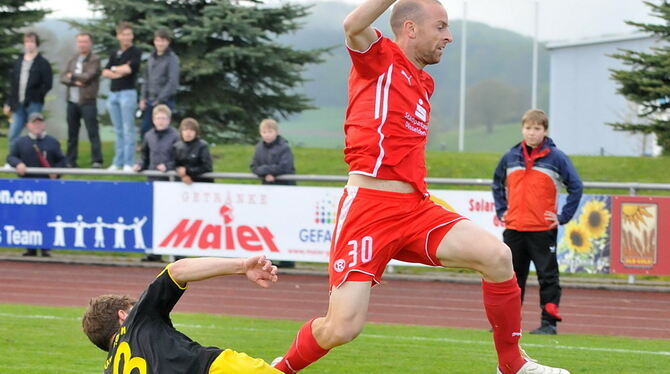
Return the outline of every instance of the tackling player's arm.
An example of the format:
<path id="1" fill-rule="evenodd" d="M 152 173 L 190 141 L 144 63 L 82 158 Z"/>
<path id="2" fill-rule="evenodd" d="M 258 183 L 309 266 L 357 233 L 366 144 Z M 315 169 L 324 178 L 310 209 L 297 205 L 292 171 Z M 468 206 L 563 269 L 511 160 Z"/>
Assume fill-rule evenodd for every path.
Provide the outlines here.
<path id="1" fill-rule="evenodd" d="M 267 288 L 277 281 L 277 268 L 268 260 L 263 256 L 255 256 L 255 257 L 235 259 L 217 258 L 190 258 L 178 260 L 169 266 L 169 273 L 173 280 L 183 287 L 189 282 L 203 280 L 219 276 L 231 275 L 235 274 L 246 275 L 248 279 L 262 287 Z"/>
<path id="2" fill-rule="evenodd" d="M 347 46 L 353 50 L 364 51 L 368 49 L 375 41 L 379 39 L 375 31 L 371 26 L 373 22 L 383 14 L 397 0 L 366 0 L 349 14 L 345 19 L 343 23 Z"/>

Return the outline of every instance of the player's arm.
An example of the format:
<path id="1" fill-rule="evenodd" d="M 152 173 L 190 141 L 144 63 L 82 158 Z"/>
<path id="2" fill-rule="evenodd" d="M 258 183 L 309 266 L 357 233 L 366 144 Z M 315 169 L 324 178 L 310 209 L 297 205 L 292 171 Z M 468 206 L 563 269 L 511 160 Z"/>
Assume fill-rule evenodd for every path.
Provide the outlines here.
<path id="1" fill-rule="evenodd" d="M 371 27 L 372 23 L 384 13 L 396 0 L 366 0 L 350 13 L 345 19 L 343 24 L 347 46 L 353 50 L 364 51 L 368 49 L 378 38 L 375 30 Z"/>
<path id="2" fill-rule="evenodd" d="M 221 258 L 188 258 L 179 260 L 169 265 L 169 272 L 173 280 L 183 286 L 190 282 L 203 280 L 219 276 L 232 275 L 246 275 L 248 279 L 262 287 L 267 288 L 277 281 L 277 268 L 268 260 L 263 256 L 255 256 L 255 257 L 235 259 Z"/>

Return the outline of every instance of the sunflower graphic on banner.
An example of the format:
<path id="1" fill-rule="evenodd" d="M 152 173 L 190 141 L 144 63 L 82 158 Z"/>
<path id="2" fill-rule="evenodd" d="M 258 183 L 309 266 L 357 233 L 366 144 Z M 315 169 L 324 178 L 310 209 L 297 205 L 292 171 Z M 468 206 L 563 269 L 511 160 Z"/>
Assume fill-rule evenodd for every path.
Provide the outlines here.
<path id="1" fill-rule="evenodd" d="M 584 195 L 572 220 L 565 225 L 559 228 L 557 254 L 560 271 L 567 272 L 608 273 L 610 264 L 610 241 L 611 197 L 603 195 Z"/>

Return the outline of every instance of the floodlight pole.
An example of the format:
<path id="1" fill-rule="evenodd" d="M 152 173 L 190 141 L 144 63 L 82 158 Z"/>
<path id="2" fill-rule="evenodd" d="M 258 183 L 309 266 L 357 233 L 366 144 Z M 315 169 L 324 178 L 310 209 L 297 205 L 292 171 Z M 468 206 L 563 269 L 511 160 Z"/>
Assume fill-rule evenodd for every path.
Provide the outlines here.
<path id="1" fill-rule="evenodd" d="M 465 117 L 465 104 L 466 70 L 467 33 L 467 2 L 463 0 L 463 14 L 462 25 L 461 48 L 460 71 L 460 92 L 459 115 L 458 147 L 458 152 L 463 152 L 464 150 Z"/>
<path id="2" fill-rule="evenodd" d="M 533 49 L 532 64 L 532 83 L 531 104 L 531 108 L 537 108 L 538 75 L 538 45 L 539 23 L 539 5 L 538 0 L 533 1 L 534 23 Z"/>

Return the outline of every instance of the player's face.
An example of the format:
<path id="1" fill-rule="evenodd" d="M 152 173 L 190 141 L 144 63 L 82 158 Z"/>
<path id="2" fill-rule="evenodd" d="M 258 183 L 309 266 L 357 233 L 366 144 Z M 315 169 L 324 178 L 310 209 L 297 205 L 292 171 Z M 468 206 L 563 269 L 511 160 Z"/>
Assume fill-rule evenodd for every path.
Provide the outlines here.
<path id="1" fill-rule="evenodd" d="M 153 123 L 157 131 L 158 130 L 164 130 L 169 126 L 170 122 L 170 117 L 166 115 L 167 114 L 161 112 L 157 112 L 153 117 Z"/>
<path id="2" fill-rule="evenodd" d="M 277 131 L 271 128 L 270 128 L 265 127 L 260 130 L 260 134 L 262 138 L 265 143 L 271 143 L 276 139 L 278 135 Z"/>
<path id="3" fill-rule="evenodd" d="M 196 135 L 196 131 L 192 129 L 186 128 L 185 128 L 181 130 L 181 136 L 184 142 L 189 142 L 195 139 Z"/>
<path id="4" fill-rule="evenodd" d="M 417 54 L 420 60 L 426 65 L 435 64 L 439 63 L 447 44 L 453 42 L 453 37 L 448 26 L 448 16 L 446 10 L 441 4 L 434 2 L 428 2 L 423 5 L 423 18 L 417 26 L 417 32 L 416 36 L 417 42 Z"/>
<path id="5" fill-rule="evenodd" d="M 540 145 L 544 139 L 546 135 L 547 131 L 541 124 L 530 122 L 525 122 L 522 126 L 522 136 L 526 144 L 531 147 L 536 147 Z"/>

